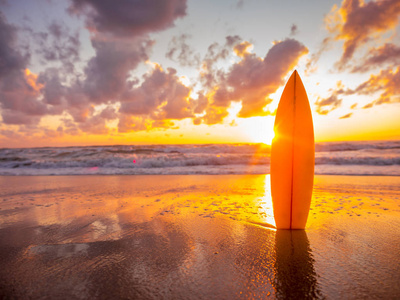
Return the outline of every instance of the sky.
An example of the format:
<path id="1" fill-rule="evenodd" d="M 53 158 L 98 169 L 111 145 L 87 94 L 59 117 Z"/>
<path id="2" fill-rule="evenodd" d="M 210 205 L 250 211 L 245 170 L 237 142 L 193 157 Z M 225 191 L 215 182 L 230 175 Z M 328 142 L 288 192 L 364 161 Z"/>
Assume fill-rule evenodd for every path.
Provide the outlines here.
<path id="1" fill-rule="evenodd" d="M 293 71 L 297 70 L 306 88 L 313 116 L 316 142 L 400 139 L 400 0 L 366 1 L 349 0 L 339 1 L 240 0 L 222 1 L 162 0 L 0 0 L 0 147 L 27 147 L 126 144 L 248 143 L 259 142 L 269 144 L 273 136 L 274 117 L 284 85 Z"/>

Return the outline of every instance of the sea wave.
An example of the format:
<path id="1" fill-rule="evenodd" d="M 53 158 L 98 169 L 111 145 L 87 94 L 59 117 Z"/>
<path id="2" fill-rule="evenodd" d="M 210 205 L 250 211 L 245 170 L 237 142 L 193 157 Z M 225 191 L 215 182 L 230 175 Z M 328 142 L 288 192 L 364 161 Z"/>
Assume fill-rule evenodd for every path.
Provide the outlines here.
<path id="1" fill-rule="evenodd" d="M 206 145 L 152 145 L 130 146 L 121 145 L 111 146 L 26 148 L 14 149 L 0 149 L 0 175 L 46 175 L 129 174 L 260 174 L 269 173 L 270 153 L 270 146 L 262 144 L 210 144 Z M 391 141 L 387 142 L 316 143 L 315 174 L 390 175 L 400 175 L 400 141 Z"/>

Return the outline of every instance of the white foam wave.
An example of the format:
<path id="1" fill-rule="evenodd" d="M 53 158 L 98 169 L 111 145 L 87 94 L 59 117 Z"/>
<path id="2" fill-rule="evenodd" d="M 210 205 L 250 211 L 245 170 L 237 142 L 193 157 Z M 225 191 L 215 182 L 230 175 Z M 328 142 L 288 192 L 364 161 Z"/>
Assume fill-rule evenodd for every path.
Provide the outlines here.
<path id="1" fill-rule="evenodd" d="M 76 175 L 99 174 L 223 174 L 261 174 L 269 172 L 270 152 L 269 146 L 257 144 L 230 144 L 228 145 L 159 145 L 137 146 L 103 146 L 52 148 L 0 149 L 0 175 Z M 396 141 L 386 142 L 325 143 L 316 145 L 316 174 L 400 175 L 400 142 Z"/>

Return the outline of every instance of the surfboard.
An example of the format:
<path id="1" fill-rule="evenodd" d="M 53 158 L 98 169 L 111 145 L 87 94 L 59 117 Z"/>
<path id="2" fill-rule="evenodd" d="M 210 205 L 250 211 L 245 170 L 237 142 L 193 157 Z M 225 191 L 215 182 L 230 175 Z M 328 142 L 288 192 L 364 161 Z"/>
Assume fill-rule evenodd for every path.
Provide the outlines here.
<path id="1" fill-rule="evenodd" d="M 275 119 L 274 128 L 275 136 L 271 145 L 271 158 L 270 167 L 271 193 L 273 205 L 274 216 L 277 229 L 305 229 L 310 207 L 313 186 L 315 153 L 313 124 L 311 111 L 307 95 L 299 74 L 295 70 L 286 84 L 279 103 Z"/>

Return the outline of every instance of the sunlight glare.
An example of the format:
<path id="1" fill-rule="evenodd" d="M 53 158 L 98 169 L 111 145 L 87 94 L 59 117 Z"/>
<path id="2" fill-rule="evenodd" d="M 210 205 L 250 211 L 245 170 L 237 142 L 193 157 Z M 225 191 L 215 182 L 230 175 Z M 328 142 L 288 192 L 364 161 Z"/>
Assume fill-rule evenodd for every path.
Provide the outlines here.
<path id="1" fill-rule="evenodd" d="M 275 219 L 274 220 L 273 206 L 271 194 L 270 177 L 270 175 L 266 175 L 265 180 L 265 194 L 262 200 L 264 202 L 262 206 L 266 214 L 265 218 L 267 223 L 276 226 Z"/>
<path id="2" fill-rule="evenodd" d="M 262 143 L 270 145 L 274 136 L 273 123 L 273 117 L 268 116 L 266 117 L 253 117 L 245 119 L 241 119 L 237 120 L 239 126 L 243 131 L 245 135 L 249 138 L 250 142 L 257 143 Z"/>

